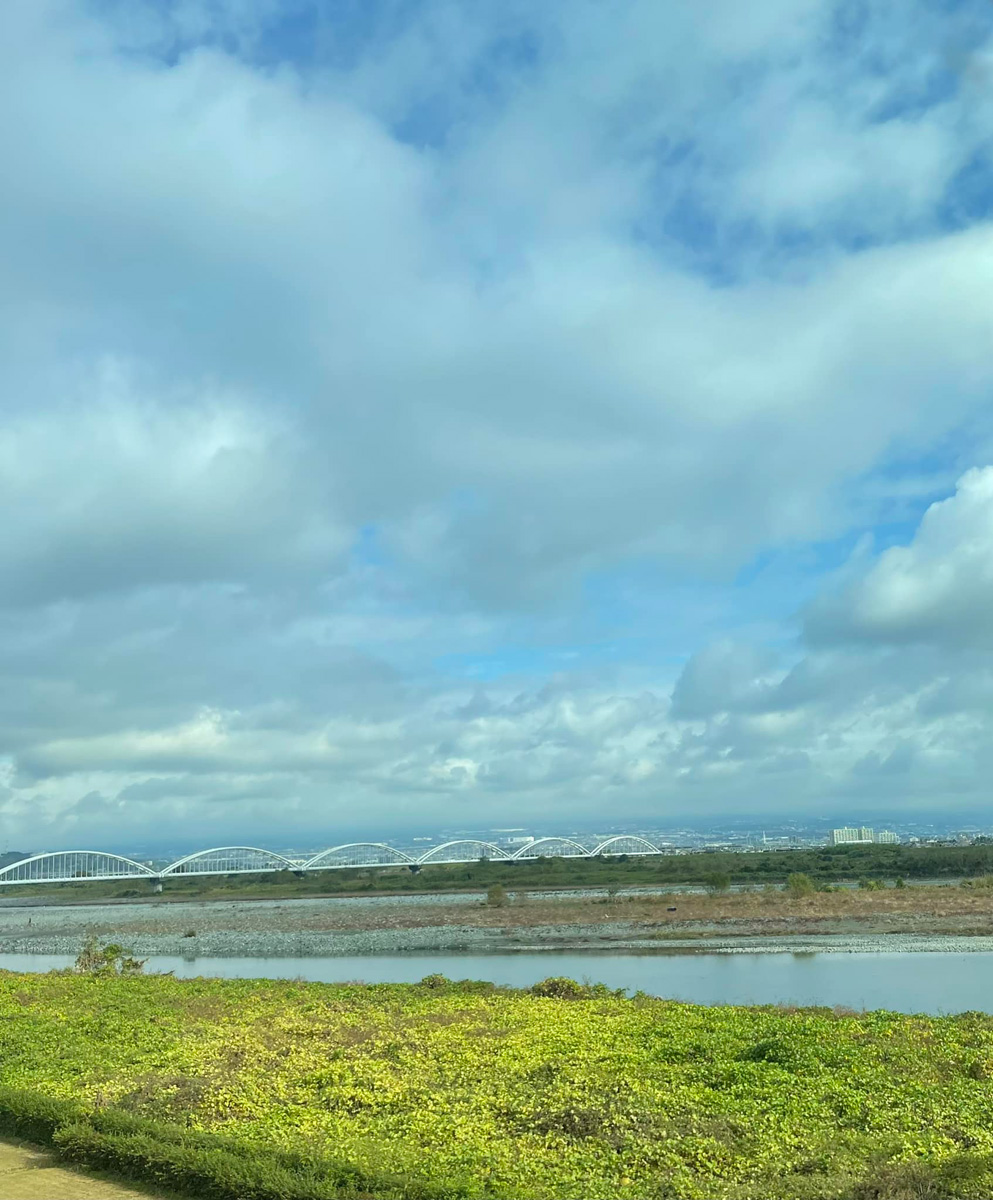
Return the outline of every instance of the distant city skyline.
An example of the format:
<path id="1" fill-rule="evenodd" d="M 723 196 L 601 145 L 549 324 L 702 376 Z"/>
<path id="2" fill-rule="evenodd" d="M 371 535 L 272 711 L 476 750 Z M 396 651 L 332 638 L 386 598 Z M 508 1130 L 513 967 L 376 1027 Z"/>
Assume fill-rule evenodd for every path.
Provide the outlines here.
<path id="1" fill-rule="evenodd" d="M 783 843 L 807 846 L 838 844 L 883 844 L 891 842 L 911 844 L 921 841 L 993 836 L 993 818 L 986 824 L 971 824 L 959 821 L 920 822 L 915 820 L 893 821 L 885 830 L 860 825 L 848 827 L 857 834 L 866 830 L 872 838 L 835 841 L 834 835 L 847 827 L 828 820 L 806 825 L 795 822 L 769 823 L 763 828 L 728 824 L 696 827 L 688 824 L 668 826 L 639 822 L 601 822 L 578 826 L 554 828 L 544 823 L 510 829 L 480 825 L 441 827 L 421 832 L 362 829 L 317 831 L 301 839 L 287 841 L 263 835 L 208 844 L 250 845 L 280 853 L 308 857 L 329 845 L 351 842 L 383 841 L 400 849 L 415 851 L 463 836 L 519 848 L 530 840 L 546 837 L 574 837 L 582 842 L 598 842 L 615 835 L 634 834 L 676 849 L 724 845 L 736 849 L 767 849 Z M 206 841 L 110 841 L 99 847 L 57 843 L 13 845 L 0 844 L 0 855 L 7 852 L 34 853 L 97 848 L 143 861 L 151 858 L 172 860 L 208 845 Z"/>

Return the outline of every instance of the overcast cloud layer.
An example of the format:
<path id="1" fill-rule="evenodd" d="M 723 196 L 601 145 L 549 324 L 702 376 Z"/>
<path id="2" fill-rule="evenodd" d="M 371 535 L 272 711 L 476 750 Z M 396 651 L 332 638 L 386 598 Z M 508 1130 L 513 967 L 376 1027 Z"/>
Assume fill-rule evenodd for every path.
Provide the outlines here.
<path id="1" fill-rule="evenodd" d="M 660 826 L 730 814 L 982 811 L 993 764 L 993 15 L 989 2 L 807 0 L 461 2 L 457 0 L 90 0 L 20 0 L 0 6 L 0 303 L 0 847 L 325 841 L 366 833 L 629 817 Z"/>

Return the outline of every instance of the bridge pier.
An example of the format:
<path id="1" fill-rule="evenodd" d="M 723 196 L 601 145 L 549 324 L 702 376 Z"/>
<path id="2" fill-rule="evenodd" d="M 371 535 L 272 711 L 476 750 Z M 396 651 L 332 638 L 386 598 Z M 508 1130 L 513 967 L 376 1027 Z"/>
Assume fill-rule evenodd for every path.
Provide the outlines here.
<path id="1" fill-rule="evenodd" d="M 149 880 L 153 893 L 158 894 L 162 893 L 163 889 L 163 884 L 161 878 L 153 878 Z"/>

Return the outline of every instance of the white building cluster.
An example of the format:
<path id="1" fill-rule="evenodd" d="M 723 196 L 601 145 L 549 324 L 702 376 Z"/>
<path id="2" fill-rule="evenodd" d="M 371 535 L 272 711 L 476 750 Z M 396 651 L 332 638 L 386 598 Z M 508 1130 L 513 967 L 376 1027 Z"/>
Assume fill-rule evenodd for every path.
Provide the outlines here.
<path id="1" fill-rule="evenodd" d="M 864 827 L 844 827 L 832 830 L 832 845 L 859 844 L 899 844 L 900 840 L 898 835 L 890 831 L 881 831 L 876 834 L 872 828 Z"/>

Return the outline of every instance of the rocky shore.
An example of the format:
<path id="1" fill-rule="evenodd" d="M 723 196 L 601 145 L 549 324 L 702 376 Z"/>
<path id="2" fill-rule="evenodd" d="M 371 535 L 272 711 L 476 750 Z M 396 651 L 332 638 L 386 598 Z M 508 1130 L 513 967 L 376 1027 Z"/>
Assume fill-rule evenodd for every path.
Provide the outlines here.
<path id="1" fill-rule="evenodd" d="M 75 955 L 87 935 L 117 942 L 137 956 L 228 957 L 313 957 L 447 953 L 483 954 L 544 951 L 745 952 L 879 951 L 993 950 L 993 932 L 987 907 L 966 896 L 957 908 L 946 899 L 943 910 L 918 906 L 905 912 L 857 901 L 837 902 L 838 912 L 786 904 L 767 905 L 750 912 L 744 900 L 695 896 L 665 897 L 532 896 L 505 907 L 488 907 L 481 896 L 463 895 L 344 898 L 249 902 L 136 902 L 128 905 L 40 906 L 0 906 L 0 953 Z"/>

